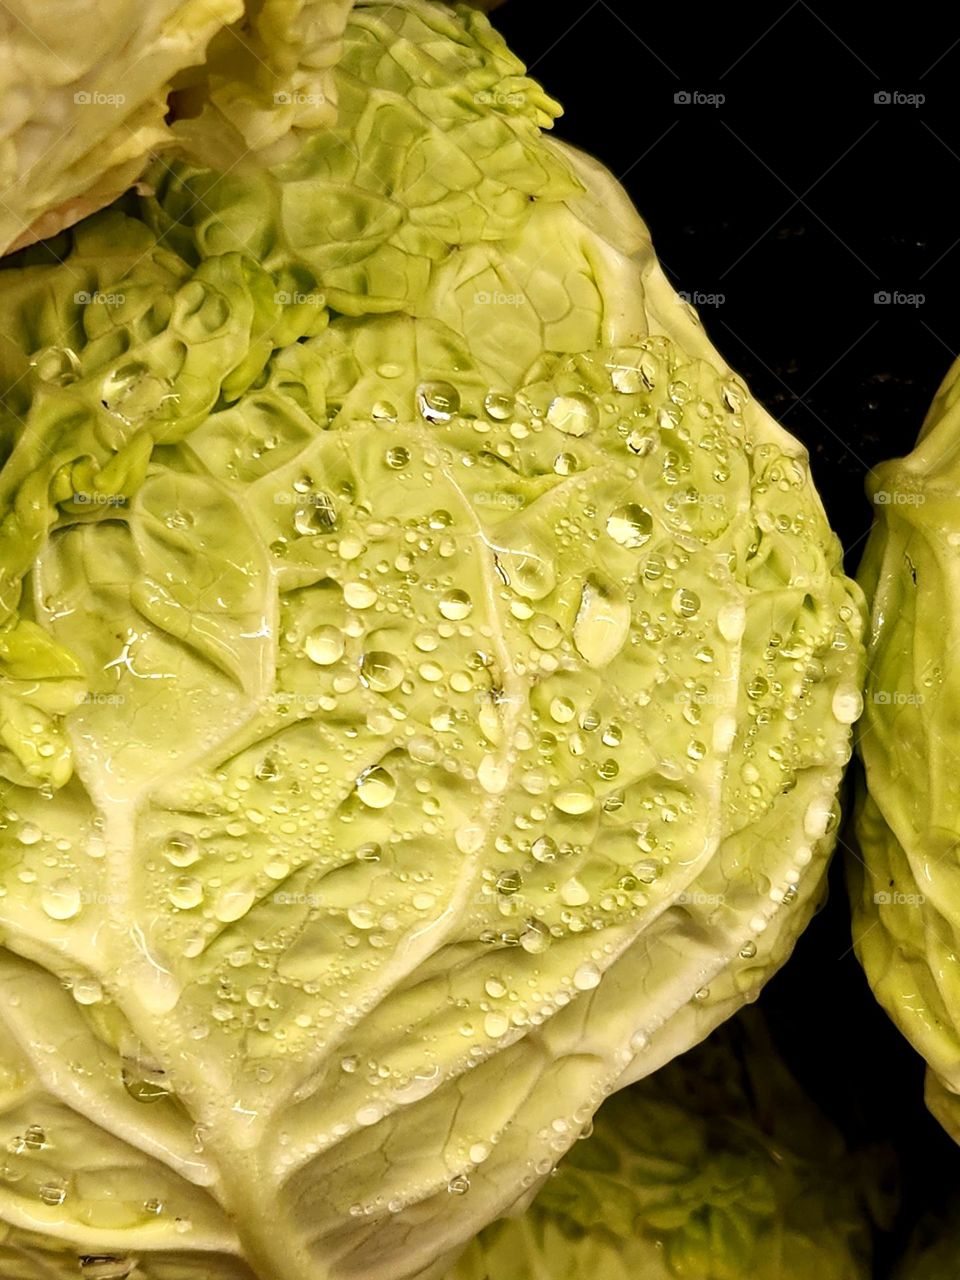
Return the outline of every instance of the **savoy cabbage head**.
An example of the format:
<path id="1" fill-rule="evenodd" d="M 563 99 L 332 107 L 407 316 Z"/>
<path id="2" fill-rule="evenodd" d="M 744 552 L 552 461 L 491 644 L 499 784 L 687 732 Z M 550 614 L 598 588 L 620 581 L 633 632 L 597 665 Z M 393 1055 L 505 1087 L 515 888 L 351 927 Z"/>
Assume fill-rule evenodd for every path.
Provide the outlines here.
<path id="1" fill-rule="evenodd" d="M 957 703 L 955 649 L 957 641 L 957 549 L 960 539 L 956 491 L 960 429 L 960 365 L 954 364 L 932 404 L 913 453 L 876 468 L 868 485 L 878 513 L 858 575 L 871 601 L 870 656 L 866 689 L 867 709 L 859 741 L 866 782 L 859 797 L 857 829 L 861 857 L 850 861 L 856 949 L 876 997 L 928 1063 L 926 1103 L 955 1139 L 960 1140 L 960 996 L 955 970 L 960 921 L 956 863 L 960 832 L 960 806 L 952 731 Z"/>
<path id="2" fill-rule="evenodd" d="M 837 821 L 837 791 L 860 704 L 861 594 L 845 577 L 801 448 L 746 393 L 662 275 L 643 224 L 605 170 L 544 134 L 558 112 L 478 12 L 409 0 L 356 6 L 335 75 L 339 119 L 256 152 L 222 94 L 173 126 L 179 151 L 149 172 L 149 191 L 22 255 L 1 274 L 0 667 L 2 1106 L 10 1146 L 0 1179 L 1 1275 L 124 1277 L 149 1280 L 393 1280 L 442 1275 L 473 1234 L 537 1189 L 607 1095 L 680 1054 L 751 998 L 786 957 L 817 903 Z"/>

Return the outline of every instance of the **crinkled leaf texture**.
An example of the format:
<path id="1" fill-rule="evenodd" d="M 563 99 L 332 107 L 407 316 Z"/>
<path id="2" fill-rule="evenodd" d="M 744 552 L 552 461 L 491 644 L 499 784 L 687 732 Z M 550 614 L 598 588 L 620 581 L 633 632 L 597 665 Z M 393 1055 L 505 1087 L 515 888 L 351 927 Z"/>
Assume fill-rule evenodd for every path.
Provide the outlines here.
<path id="1" fill-rule="evenodd" d="M 875 469 L 869 485 L 878 516 L 858 575 L 871 601 L 866 711 L 859 743 L 867 783 L 859 798 L 857 828 L 861 858 L 850 860 L 856 950 L 878 1000 L 928 1063 L 927 1104 L 952 1135 L 960 1141 L 960 977 L 956 955 L 960 926 L 960 883 L 956 861 L 960 840 L 960 790 L 951 735 L 960 700 L 955 654 L 960 616 L 958 485 L 960 478 L 960 365 L 954 365 L 935 399 L 913 453 Z"/>
<path id="2" fill-rule="evenodd" d="M 28 250 L 0 290 L 4 466 L 0 474 L 3 946 L 5 1160 L 0 1199 L 11 1276 L 57 1274 L 57 1251 L 149 1277 L 201 1273 L 268 1280 L 391 1280 L 440 1275 L 475 1232 L 534 1190 L 608 1093 L 682 1052 L 755 994 L 788 953 L 818 900 L 859 696 L 861 612 L 798 445 L 748 396 L 665 281 L 638 216 L 604 170 L 542 135 L 556 111 L 479 14 L 411 0 L 356 9 L 337 76 L 339 120 L 272 167 L 249 155 L 225 171 L 204 167 L 217 148 L 196 121 L 183 159 L 152 174 L 155 196 L 89 220 L 52 250 Z"/>
<path id="3" fill-rule="evenodd" d="M 41 5 L 14 0 L 0 9 L 0 117 L 3 146 L 0 152 L 0 254 L 54 233 L 107 204 L 141 175 L 151 151 L 168 137 L 164 121 L 171 78 L 183 69 L 202 60 L 208 43 L 218 30 L 242 16 L 244 0 L 111 0 L 91 5 L 73 0 L 46 0 Z"/>
<path id="4" fill-rule="evenodd" d="M 865 1280 L 871 1273 L 870 1207 L 884 1198 L 877 1173 L 884 1166 L 847 1152 L 841 1137 L 803 1094 L 777 1057 L 762 1025 L 752 1018 L 728 1024 L 705 1043 L 604 1104 L 591 1127 L 571 1149 L 525 1214 L 490 1225 L 467 1249 L 446 1280 L 718 1280 Z"/>

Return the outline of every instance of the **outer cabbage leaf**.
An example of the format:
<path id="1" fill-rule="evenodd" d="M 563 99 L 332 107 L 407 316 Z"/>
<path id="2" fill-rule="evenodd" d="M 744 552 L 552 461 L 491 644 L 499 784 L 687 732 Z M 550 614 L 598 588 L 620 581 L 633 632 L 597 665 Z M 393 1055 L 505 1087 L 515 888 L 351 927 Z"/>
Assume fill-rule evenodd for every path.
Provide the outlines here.
<path id="1" fill-rule="evenodd" d="M 859 575 L 872 603 L 866 713 L 859 744 L 867 781 L 858 804 L 857 831 L 862 859 L 851 860 L 856 948 L 875 995 L 929 1065 L 926 1102 L 948 1130 L 960 1141 L 960 977 L 955 956 L 960 929 L 957 858 L 960 835 L 960 796 L 949 732 L 960 694 L 952 653 L 958 641 L 960 581 L 955 563 L 960 531 L 957 513 L 960 365 L 954 365 L 933 403 L 913 453 L 877 468 L 868 485 L 878 512 Z"/>
<path id="2" fill-rule="evenodd" d="M 49 1110 L 44 1176 L 62 1180 L 63 1199 L 22 1223 L 0 1202 L 0 1217 L 59 1255 L 83 1242 L 85 1255 L 139 1258 L 145 1267 L 208 1252 L 266 1280 L 390 1280 L 441 1275 L 471 1236 L 538 1186 L 607 1094 L 683 1051 L 755 994 L 788 953 L 817 902 L 836 824 L 836 794 L 859 704 L 861 606 L 812 486 L 804 451 L 747 395 L 666 283 L 640 221 L 609 174 L 541 134 L 556 111 L 480 15 L 412 1 L 357 8 L 337 73 L 339 120 L 282 159 L 248 156 L 228 170 L 204 167 L 222 134 L 209 113 L 193 122 L 188 155 L 151 175 L 155 195 L 87 224 L 5 274 L 0 309 L 4 466 L 0 474 L 0 598 L 4 627 L 0 930 L 12 985 L 25 964 L 47 1003 L 17 997 L 21 1045 L 44 1012 L 36 1111 Z M 86 1206 L 85 1156 L 97 1143 L 60 1141 L 63 1108 L 157 1162 L 149 1224 L 135 1214 L 110 1231 Z M 201 1186 L 212 1217 L 183 1223 L 179 1180 Z M 72 1046 L 91 1041 L 103 1068 L 91 1071 Z M 114 1103 L 134 1098 L 135 1123 Z"/>
<path id="3" fill-rule="evenodd" d="M 760 1026 L 752 1021 L 718 1031 L 708 1042 L 605 1103 L 582 1141 L 575 1144 L 525 1214 L 490 1225 L 465 1252 L 446 1280 L 726 1280 L 750 1276 L 762 1280 L 865 1280 L 870 1275 L 871 1215 L 889 1199 L 877 1175 L 884 1166 L 847 1153 L 842 1139 L 787 1075 Z"/>
<path id="4" fill-rule="evenodd" d="M 954 1194 L 952 1199 L 925 1214 L 914 1230 L 906 1250 L 894 1271 L 894 1280 L 951 1280 L 957 1269 L 957 1260 L 960 1255 L 960 1204 Z"/>
<path id="5" fill-rule="evenodd" d="M 113 0 L 93 5 L 77 0 L 47 0 L 41 5 L 12 0 L 0 10 L 0 186 L 0 254 L 46 237 L 110 202 L 141 175 L 151 151 L 169 137 L 164 121 L 170 82 L 181 69 L 202 61 L 210 37 L 243 14 L 243 0 Z"/>

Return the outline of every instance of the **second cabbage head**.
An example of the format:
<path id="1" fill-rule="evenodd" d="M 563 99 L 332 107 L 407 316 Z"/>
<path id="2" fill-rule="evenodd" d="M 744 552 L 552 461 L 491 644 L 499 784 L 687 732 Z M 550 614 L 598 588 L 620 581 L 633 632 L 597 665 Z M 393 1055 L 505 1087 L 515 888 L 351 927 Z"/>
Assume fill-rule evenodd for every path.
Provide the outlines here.
<path id="1" fill-rule="evenodd" d="M 355 8 L 335 75 L 339 118 L 268 162 L 216 106 L 174 126 L 180 152 L 147 175 L 153 192 L 85 221 L 47 251 L 33 249 L 2 273 L 0 318 L 5 460 L 0 476 L 2 857 L 9 891 L 0 901 L 3 1065 L 22 1142 L 0 1207 L 10 1248 L 43 1267 L 101 1254 L 272 1280 L 392 1280 L 441 1275 L 476 1231 L 537 1189 L 607 1095 L 682 1053 L 750 998 L 786 958 L 819 899 L 860 695 L 862 607 L 812 485 L 805 453 L 746 393 L 662 275 L 643 224 L 605 170 L 544 134 L 558 111 L 477 12 L 410 0 Z"/>

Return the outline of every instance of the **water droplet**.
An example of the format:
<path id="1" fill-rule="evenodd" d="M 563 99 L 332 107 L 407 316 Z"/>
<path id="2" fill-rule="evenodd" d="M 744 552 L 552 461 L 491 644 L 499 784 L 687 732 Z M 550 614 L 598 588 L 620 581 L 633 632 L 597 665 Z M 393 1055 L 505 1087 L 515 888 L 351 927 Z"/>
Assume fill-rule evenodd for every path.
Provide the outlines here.
<path id="1" fill-rule="evenodd" d="M 542 954 L 550 945 L 550 936 L 548 928 L 540 922 L 530 919 L 525 922 L 524 927 L 520 935 L 520 944 L 524 951 L 530 954 Z"/>
<path id="2" fill-rule="evenodd" d="M 345 583 L 343 590 L 344 600 L 350 608 L 361 610 L 369 608 L 375 604 L 377 599 L 377 593 L 369 584 L 360 580 Z"/>
<path id="3" fill-rule="evenodd" d="M 563 639 L 563 629 L 554 618 L 542 613 L 533 616 L 529 623 L 529 631 L 531 638 L 539 648 L 549 651 L 557 647 Z"/>
<path id="4" fill-rule="evenodd" d="M 223 923 L 231 923 L 240 919 L 248 913 L 256 899 L 255 889 L 249 885 L 235 885 L 223 891 L 217 900 L 214 912 L 216 919 Z"/>
<path id="5" fill-rule="evenodd" d="M 631 617 L 629 605 L 621 592 L 608 588 L 591 574 L 582 588 L 580 605 L 573 630 L 575 648 L 591 667 L 601 667 L 609 664 L 620 651 L 629 634 Z"/>
<path id="6" fill-rule="evenodd" d="M 378 693 L 391 692 L 401 684 L 404 674 L 404 668 L 400 659 L 393 654 L 383 651 L 371 651 L 363 655 L 360 665 L 361 680 L 365 686 Z"/>
<path id="7" fill-rule="evenodd" d="M 203 899 L 203 885 L 196 877 L 182 876 L 175 880 L 169 891 L 169 900 L 174 907 L 183 910 L 189 910 L 199 906 Z"/>
<path id="8" fill-rule="evenodd" d="M 393 422 L 397 420 L 398 414 L 396 407 L 389 401 L 381 400 L 374 403 L 371 412 L 375 421 L 382 421 Z"/>
<path id="9" fill-rule="evenodd" d="M 495 421 L 504 421 L 513 414 L 515 406 L 514 396 L 504 393 L 499 393 L 491 391 L 484 398 L 484 408 L 488 416 Z"/>
<path id="10" fill-rule="evenodd" d="M 509 778 L 509 767 L 506 761 L 487 753 L 483 758 L 478 768 L 477 777 L 482 789 L 489 794 L 501 794 L 506 788 Z"/>
<path id="11" fill-rule="evenodd" d="M 347 918 L 354 927 L 363 930 L 367 930 L 373 928 L 377 922 L 373 909 L 368 903 L 358 903 L 350 906 L 347 910 Z"/>
<path id="12" fill-rule="evenodd" d="M 560 894 L 561 900 L 565 905 L 573 907 L 582 906 L 588 903 L 590 899 L 589 892 L 579 879 L 572 877 L 560 887 Z"/>
<path id="13" fill-rule="evenodd" d="M 627 445 L 630 451 L 642 458 L 653 452 L 656 443 L 654 437 L 642 430 L 634 429 L 627 437 Z"/>
<path id="14" fill-rule="evenodd" d="M 522 886 L 522 876 L 518 870 L 502 870 L 497 875 L 495 885 L 497 892 L 505 896 L 511 896 L 519 891 Z"/>
<path id="15" fill-rule="evenodd" d="M 863 710 L 863 699 L 858 689 L 851 685 L 840 685 L 833 694 L 832 707 L 833 715 L 840 724 L 850 725 L 858 720 Z"/>
<path id="16" fill-rule="evenodd" d="M 417 409 L 426 422 L 434 425 L 448 423 L 460 409 L 460 396 L 456 389 L 448 382 L 438 381 L 421 384 L 417 390 Z"/>
<path id="17" fill-rule="evenodd" d="M 452 621 L 461 621 L 467 618 L 473 610 L 473 602 L 465 591 L 458 589 L 452 589 L 445 592 L 441 597 L 438 603 L 438 610 L 445 619 Z"/>
<path id="18" fill-rule="evenodd" d="M 624 504 L 609 515 L 606 524 L 606 530 L 610 537 L 621 546 L 632 548 L 640 548 L 651 538 L 653 527 L 653 518 L 649 511 L 638 504 Z"/>
<path id="19" fill-rule="evenodd" d="M 767 680 L 763 676 L 757 675 L 747 684 L 747 695 L 753 701 L 760 701 L 765 697 L 769 690 L 769 685 Z"/>
<path id="20" fill-rule="evenodd" d="M 73 995 L 76 1002 L 84 1006 L 89 1006 L 99 1003 L 103 997 L 103 988 L 98 980 L 91 978 L 77 980 L 73 986 Z"/>
<path id="21" fill-rule="evenodd" d="M 32 1150 L 39 1150 L 45 1147 L 47 1140 L 45 1129 L 38 1125 L 31 1125 L 26 1129 L 23 1137 L 23 1141 L 26 1148 Z"/>
<path id="22" fill-rule="evenodd" d="M 395 779 L 387 770 L 380 766 L 373 766 L 358 777 L 356 784 L 357 794 L 362 803 L 370 808 L 379 809 L 388 807 L 396 797 L 397 787 Z"/>
<path id="23" fill-rule="evenodd" d="M 565 434 L 576 437 L 582 437 L 595 428 L 600 420 L 596 404 L 589 397 L 582 395 L 574 394 L 557 396 L 551 401 L 547 413 L 547 421 L 557 429 Z"/>
<path id="24" fill-rule="evenodd" d="M 255 775 L 258 780 L 268 782 L 276 781 L 280 776 L 280 770 L 275 760 L 270 756 L 266 756 L 257 766 L 255 770 Z"/>
<path id="25" fill-rule="evenodd" d="M 180 868 L 185 868 L 195 863 L 200 857 L 199 845 L 195 837 L 191 834 L 181 831 L 177 831 L 168 836 L 163 847 L 164 856 L 171 865 Z"/>
<path id="26" fill-rule="evenodd" d="M 319 665 L 331 665 L 339 661 L 343 655 L 345 646 L 345 638 L 340 629 L 331 625 L 320 627 L 313 631 L 304 640 L 304 650 L 308 658 L 313 662 Z"/>
<path id="27" fill-rule="evenodd" d="M 34 824 L 26 821 L 21 827 L 18 833 L 18 839 L 23 845 L 30 846 L 39 842 L 42 838 L 43 832 Z"/>
<path id="28" fill-rule="evenodd" d="M 114 1255 L 99 1254 L 95 1255 L 84 1255 L 79 1258 L 79 1269 L 82 1280 L 128 1280 L 133 1274 L 137 1265 L 136 1259 Z"/>
<path id="29" fill-rule="evenodd" d="M 67 385 L 75 381 L 81 374 L 81 363 L 79 357 L 71 348 L 53 345 L 36 356 L 29 362 L 36 370 L 38 376 L 44 381 L 59 385 Z"/>
<path id="30" fill-rule="evenodd" d="M 338 519 L 336 506 L 330 494 L 319 491 L 311 495 L 310 501 L 299 504 L 294 512 L 294 525 L 298 533 L 305 536 L 314 536 L 328 533 L 337 527 Z"/>
<path id="31" fill-rule="evenodd" d="M 409 450 L 402 446 L 392 446 L 385 452 L 385 460 L 388 467 L 395 470 L 402 470 L 409 464 L 410 458 Z"/>
<path id="32" fill-rule="evenodd" d="M 491 1012 L 485 1015 L 484 1022 L 484 1031 L 491 1038 L 496 1039 L 506 1034 L 510 1026 L 509 1020 L 504 1014 Z"/>
<path id="33" fill-rule="evenodd" d="M 570 698 L 559 696 L 553 699 L 550 704 L 550 715 L 556 723 L 566 724 L 573 720 L 576 714 L 576 706 Z"/>
<path id="34" fill-rule="evenodd" d="M 548 863 L 555 861 L 559 851 L 555 840 L 547 834 L 538 838 L 533 844 L 531 851 L 537 862 Z"/>
<path id="35" fill-rule="evenodd" d="M 753 959 L 757 954 L 757 944 L 751 940 L 747 940 L 740 949 L 739 954 L 743 959 Z"/>
<path id="36" fill-rule="evenodd" d="M 627 365 L 613 365 L 610 371 L 610 378 L 613 389 L 622 394 L 637 394 L 643 390 L 645 386 L 639 370 L 635 367 Z"/>
<path id="37" fill-rule="evenodd" d="M 699 597 L 696 593 L 684 588 L 676 590 L 672 600 L 672 610 L 678 617 L 689 618 L 695 617 L 699 610 L 701 602 Z"/>
<path id="38" fill-rule="evenodd" d="M 572 816 L 584 815 L 592 810 L 596 802 L 596 798 L 592 790 L 585 784 L 579 784 L 570 787 L 564 788 L 557 792 L 553 800 L 555 807 L 562 812 Z"/>
<path id="39" fill-rule="evenodd" d="M 145 1078 L 124 1066 L 122 1070 L 122 1079 L 125 1090 L 136 1102 L 148 1105 L 159 1102 L 170 1096 L 171 1089 L 155 1077 L 163 1073 L 152 1073 L 154 1078 Z"/>
<path id="40" fill-rule="evenodd" d="M 601 972 L 594 963 L 586 962 L 578 967 L 574 974 L 573 981 L 575 988 L 580 991 L 586 991 L 596 988 L 601 982 Z"/>
<path id="41" fill-rule="evenodd" d="M 42 891 L 41 902 L 44 911 L 52 920 L 65 921 L 77 916 L 81 908 L 81 895 L 79 887 L 68 879 L 63 878 L 55 881 Z"/>
<path id="42" fill-rule="evenodd" d="M 565 477 L 572 475 L 578 470 L 578 460 L 574 454 L 567 452 L 563 452 L 558 454 L 554 461 L 553 467 L 555 474 Z"/>
<path id="43" fill-rule="evenodd" d="M 39 1187 L 38 1193 L 40 1201 L 50 1207 L 56 1207 L 63 1204 L 67 1195 L 67 1188 L 65 1180 L 58 1178 L 47 1181 Z"/>

